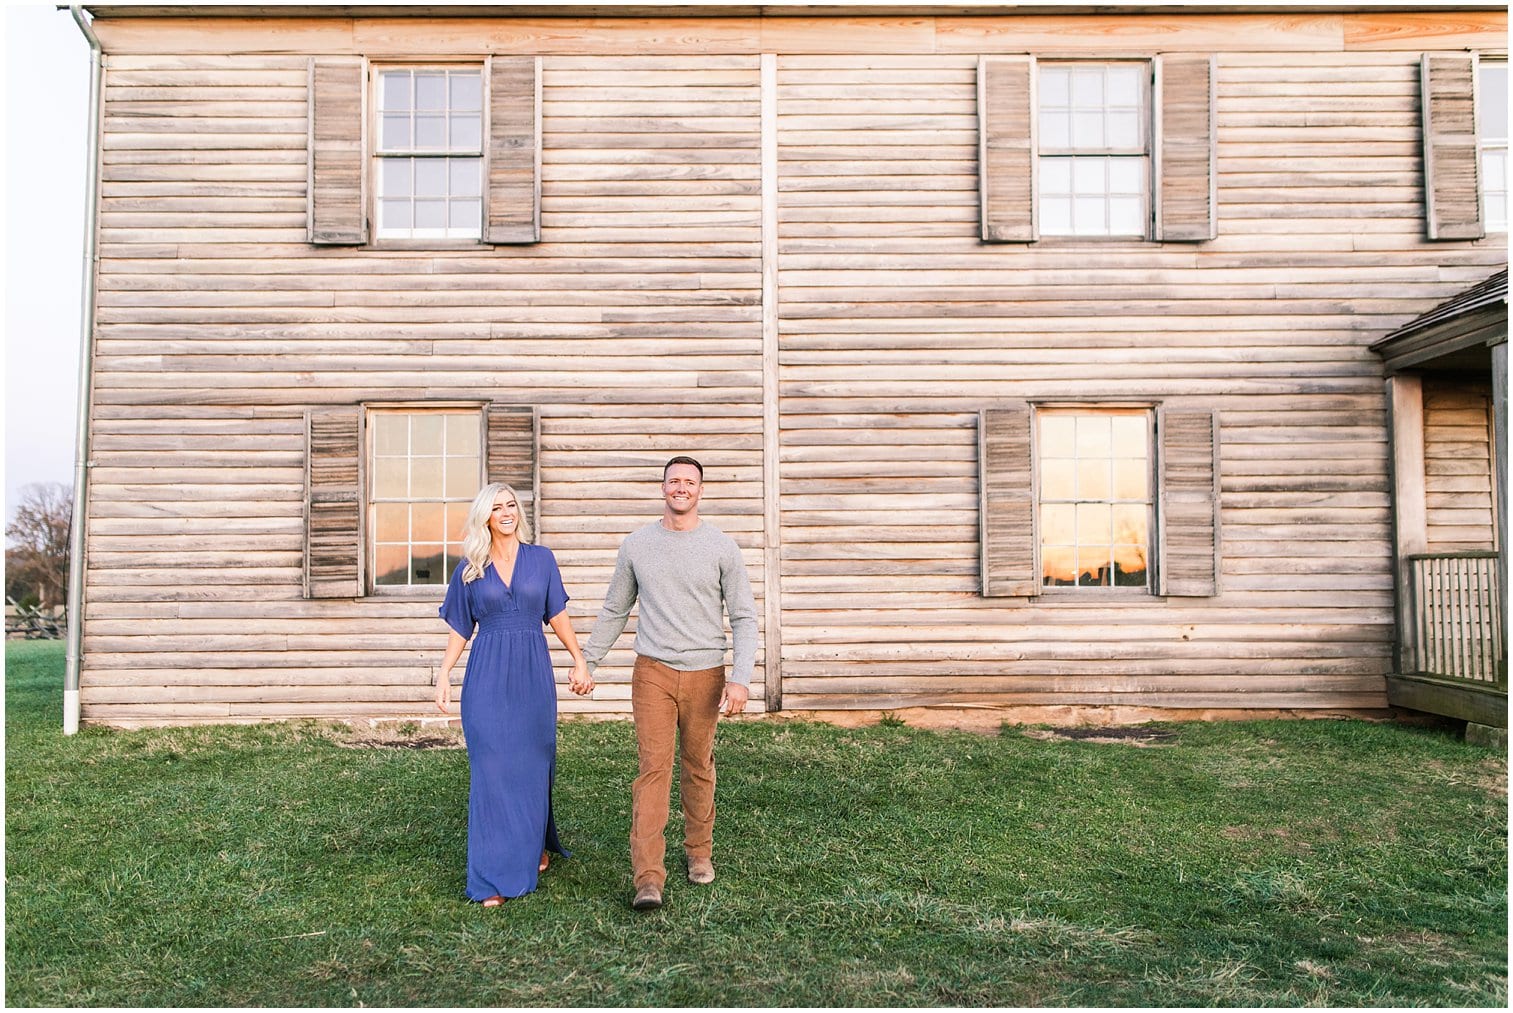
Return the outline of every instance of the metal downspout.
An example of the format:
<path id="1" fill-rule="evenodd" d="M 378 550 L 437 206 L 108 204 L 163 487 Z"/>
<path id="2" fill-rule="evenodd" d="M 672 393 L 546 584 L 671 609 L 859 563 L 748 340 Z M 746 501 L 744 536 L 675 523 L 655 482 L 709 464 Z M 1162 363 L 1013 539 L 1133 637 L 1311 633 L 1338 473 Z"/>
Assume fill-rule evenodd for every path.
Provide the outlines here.
<path id="1" fill-rule="evenodd" d="M 91 48 L 91 77 L 88 118 L 90 131 L 86 185 L 86 213 L 83 266 L 81 346 L 72 516 L 70 531 L 70 562 L 67 601 L 67 635 L 63 719 L 63 733 L 70 736 L 78 731 L 80 718 L 80 681 L 84 586 L 84 536 L 90 443 L 89 435 L 94 339 L 98 217 L 97 213 L 100 152 L 100 120 L 103 61 L 101 44 L 77 4 L 67 7 Z"/>

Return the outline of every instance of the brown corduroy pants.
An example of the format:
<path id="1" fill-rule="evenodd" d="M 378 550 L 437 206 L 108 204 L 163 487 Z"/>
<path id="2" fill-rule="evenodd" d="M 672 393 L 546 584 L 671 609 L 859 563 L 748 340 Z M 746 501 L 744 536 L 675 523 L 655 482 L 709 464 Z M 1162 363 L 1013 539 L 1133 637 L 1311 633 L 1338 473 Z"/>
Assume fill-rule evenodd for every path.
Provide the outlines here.
<path id="1" fill-rule="evenodd" d="M 660 888 L 665 882 L 665 830 L 669 815 L 672 767 L 676 737 L 681 768 L 680 785 L 684 822 L 684 846 L 687 856 L 711 858 L 715 800 L 715 772 L 713 752 L 719 705 L 725 682 L 724 667 L 683 672 L 653 659 L 637 655 L 632 674 L 632 704 L 638 750 L 639 772 L 633 783 L 630 843 L 632 871 L 636 888 L 651 882 Z"/>

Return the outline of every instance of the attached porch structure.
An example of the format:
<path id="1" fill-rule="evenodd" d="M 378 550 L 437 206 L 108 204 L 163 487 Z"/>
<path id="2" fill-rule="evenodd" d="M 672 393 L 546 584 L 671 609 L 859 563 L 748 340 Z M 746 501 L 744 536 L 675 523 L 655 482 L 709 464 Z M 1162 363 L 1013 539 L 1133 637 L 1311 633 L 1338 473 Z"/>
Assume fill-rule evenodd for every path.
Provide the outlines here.
<path id="1" fill-rule="evenodd" d="M 1505 269 L 1403 326 L 1372 346 L 1384 359 L 1391 416 L 1397 627 L 1396 667 L 1387 680 L 1391 704 L 1501 729 L 1508 726 L 1506 613 L 1504 603 L 1507 569 L 1507 273 Z"/>

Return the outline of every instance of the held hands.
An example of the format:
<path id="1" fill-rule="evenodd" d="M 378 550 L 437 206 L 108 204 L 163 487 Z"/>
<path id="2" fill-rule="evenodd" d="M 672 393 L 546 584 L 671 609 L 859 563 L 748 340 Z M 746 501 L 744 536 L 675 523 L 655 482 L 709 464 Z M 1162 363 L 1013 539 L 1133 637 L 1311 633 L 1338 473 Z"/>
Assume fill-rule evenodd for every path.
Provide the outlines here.
<path id="1" fill-rule="evenodd" d="M 584 696 L 591 694 L 595 687 L 595 683 L 588 671 L 587 662 L 580 657 L 574 664 L 568 676 L 570 691 L 577 695 Z"/>
<path id="2" fill-rule="evenodd" d="M 749 687 L 735 683 L 727 682 L 725 686 L 719 708 L 719 713 L 728 716 L 743 713 L 749 698 Z"/>

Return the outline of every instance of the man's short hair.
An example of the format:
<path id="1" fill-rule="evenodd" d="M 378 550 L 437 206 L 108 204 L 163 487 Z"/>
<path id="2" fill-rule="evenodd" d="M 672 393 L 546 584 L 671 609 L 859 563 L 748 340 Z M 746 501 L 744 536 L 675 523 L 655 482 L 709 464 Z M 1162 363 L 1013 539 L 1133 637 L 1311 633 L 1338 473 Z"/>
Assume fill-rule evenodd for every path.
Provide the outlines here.
<path id="1" fill-rule="evenodd" d="M 664 471 L 663 480 L 666 480 L 668 470 L 675 465 L 684 464 L 693 466 L 698 470 L 700 479 L 702 482 L 703 468 L 700 462 L 691 457 L 679 455 L 672 458 L 664 465 Z"/>

